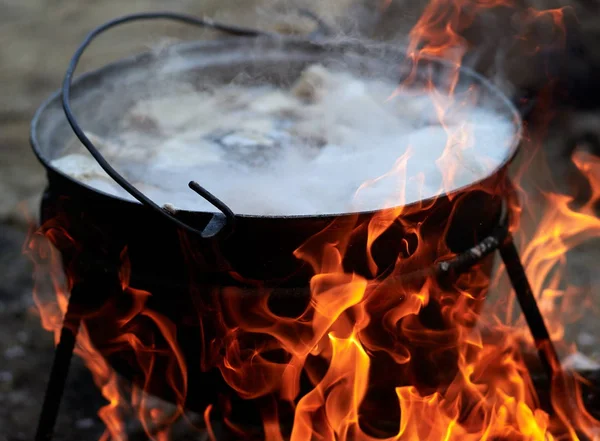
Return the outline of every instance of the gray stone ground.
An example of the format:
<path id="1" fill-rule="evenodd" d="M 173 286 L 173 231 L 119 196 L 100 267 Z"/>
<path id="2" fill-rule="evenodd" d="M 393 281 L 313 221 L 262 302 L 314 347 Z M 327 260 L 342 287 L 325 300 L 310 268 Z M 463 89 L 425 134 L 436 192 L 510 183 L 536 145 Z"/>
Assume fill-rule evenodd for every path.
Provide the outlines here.
<path id="1" fill-rule="evenodd" d="M 58 87 L 67 62 L 76 44 L 89 28 L 117 15 L 141 10 L 168 9 L 208 14 L 230 22 L 299 31 L 308 30 L 308 23 L 278 13 L 283 2 L 252 0 L 242 2 L 231 0 L 179 0 L 170 2 L 155 0 L 70 0 L 0 0 L 0 366 L 0 441 L 31 440 L 33 434 L 53 353 L 52 336 L 41 329 L 31 298 L 31 266 L 21 252 L 27 229 L 27 218 L 35 215 L 45 180 L 44 172 L 31 153 L 28 144 L 28 125 L 34 110 L 49 93 Z M 306 1 L 301 5 L 307 5 L 341 27 L 390 38 L 400 38 L 419 15 L 424 1 L 394 1 L 390 10 L 383 18 L 378 19 L 373 5 L 378 2 L 352 0 Z M 559 103 L 554 105 L 560 113 L 545 146 L 559 187 L 573 194 L 586 190 L 581 178 L 569 164 L 567 152 L 572 138 L 585 133 L 600 133 L 600 112 L 594 109 L 583 112 L 576 106 L 567 107 Z M 84 367 L 77 359 L 73 366 L 57 430 L 57 440 L 76 441 L 98 438 L 103 429 L 94 413 L 103 403 Z M 569 254 L 569 275 L 572 281 L 590 292 L 592 302 L 587 305 L 584 319 L 567 329 L 567 340 L 581 340 L 583 352 L 600 362 L 595 341 L 580 336 L 600 336 L 600 297 L 598 290 L 600 275 L 596 270 L 600 252 L 595 243 L 588 243 Z M 568 75 L 584 87 L 594 75 L 600 52 L 593 50 L 600 34 L 600 17 L 594 15 L 595 2 L 572 2 L 580 18 L 577 29 L 586 52 L 577 51 L 567 57 L 560 55 L 552 65 L 563 67 L 553 71 L 558 75 Z M 85 58 L 82 68 L 87 69 L 156 43 L 164 35 L 174 38 L 198 35 L 197 31 L 184 32 L 172 26 L 154 24 L 134 26 L 106 37 L 93 48 L 94 56 Z M 519 57 L 521 49 L 517 47 L 505 53 L 503 67 L 509 83 L 532 87 L 541 84 L 540 72 Z M 496 53 L 494 28 L 506 37 L 505 19 L 500 15 L 484 23 L 497 25 L 480 28 L 474 39 L 484 48 L 480 63 L 491 63 L 489 54 Z M 535 188 L 549 189 L 549 183 L 536 177 L 534 167 L 528 187 L 534 200 L 540 197 Z M 527 3 L 542 8 L 562 6 L 560 1 L 538 0 Z"/>

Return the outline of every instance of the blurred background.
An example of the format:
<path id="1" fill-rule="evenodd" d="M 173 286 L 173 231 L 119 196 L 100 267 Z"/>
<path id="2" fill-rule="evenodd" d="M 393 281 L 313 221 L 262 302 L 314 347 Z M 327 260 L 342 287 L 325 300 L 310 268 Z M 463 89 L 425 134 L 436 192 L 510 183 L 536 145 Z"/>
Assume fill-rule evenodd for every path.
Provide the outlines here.
<path id="1" fill-rule="evenodd" d="M 32 268 L 22 249 L 28 229 L 35 224 L 39 202 L 45 183 L 45 174 L 32 153 L 28 141 L 29 123 L 36 109 L 47 96 L 59 87 L 68 61 L 79 42 L 90 29 L 115 16 L 135 12 L 165 9 L 209 16 L 225 22 L 290 33 L 310 33 L 314 24 L 296 12 L 296 8 L 306 8 L 319 15 L 339 33 L 390 41 L 405 45 L 408 33 L 421 15 L 428 0 L 306 0 L 293 3 L 271 0 L 93 0 L 0 0 L 0 409 L 0 441 L 27 440 L 32 438 L 53 354 L 52 336 L 42 330 L 32 300 Z M 529 122 L 533 134 L 538 126 L 544 133 L 542 147 L 549 166 L 549 172 L 533 166 L 523 182 L 533 202 L 550 190 L 572 195 L 577 202 L 590 198 L 591 190 L 588 181 L 570 159 L 575 149 L 583 149 L 600 155 L 600 82 L 600 3 L 595 0 L 519 0 L 512 7 L 484 11 L 464 29 L 463 35 L 470 47 L 466 61 L 492 79 L 514 98 L 543 96 L 545 110 L 551 109 L 552 122 L 549 126 L 533 115 Z M 139 24 L 116 30 L 96 42 L 80 66 L 81 72 L 138 51 L 180 39 L 214 38 L 216 34 L 155 22 Z M 103 427 L 94 413 L 104 403 L 82 364 L 76 360 L 62 407 L 56 440 L 98 439 Z M 586 308 L 592 311 L 599 309 L 600 296 L 595 293 L 599 248 L 591 241 L 573 251 L 569 261 L 569 273 L 592 297 Z M 578 343 L 590 368 L 596 368 L 600 359 L 593 336 L 600 335 L 600 327 L 593 318 L 585 321 L 580 320 L 569 338 Z M 561 10 L 564 28 L 559 29 L 551 14 L 537 16 L 531 12 L 566 7 Z M 432 0 L 451 8 L 466 1 Z"/>

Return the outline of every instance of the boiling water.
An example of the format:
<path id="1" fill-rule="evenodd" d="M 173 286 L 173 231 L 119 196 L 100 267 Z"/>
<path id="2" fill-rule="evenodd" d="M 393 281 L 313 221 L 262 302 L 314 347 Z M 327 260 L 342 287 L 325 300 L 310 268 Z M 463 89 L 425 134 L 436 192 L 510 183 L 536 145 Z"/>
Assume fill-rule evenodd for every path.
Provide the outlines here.
<path id="1" fill-rule="evenodd" d="M 410 203 L 463 187 L 486 177 L 505 162 L 514 140 L 514 124 L 491 110 L 469 105 L 470 96 L 450 98 L 434 93 L 397 90 L 397 84 L 363 79 L 315 65 L 307 69 L 290 90 L 273 87 L 229 85 L 183 92 L 141 101 L 132 108 L 112 136 L 101 138 L 92 133 L 87 134 L 113 166 L 144 193 L 160 205 L 169 204 L 179 209 L 214 212 L 213 207 L 188 188 L 188 181 L 195 180 L 226 203 L 235 213 L 253 215 L 313 215 L 375 210 Z M 76 179 L 104 192 L 128 199 L 133 199 L 106 175 L 80 143 L 74 141 L 60 158 L 53 161 L 53 166 Z"/>

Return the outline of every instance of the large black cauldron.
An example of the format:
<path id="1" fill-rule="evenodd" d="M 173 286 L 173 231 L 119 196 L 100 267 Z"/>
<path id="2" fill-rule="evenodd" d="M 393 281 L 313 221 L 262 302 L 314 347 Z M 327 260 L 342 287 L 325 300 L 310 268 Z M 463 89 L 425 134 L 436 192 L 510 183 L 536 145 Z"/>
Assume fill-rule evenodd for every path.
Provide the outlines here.
<path id="1" fill-rule="evenodd" d="M 185 357 L 188 371 L 187 407 L 202 411 L 211 403 L 234 401 L 232 419 L 252 421 L 261 405 L 241 399 L 224 383 L 219 371 L 208 363 L 203 353 L 209 342 L 219 339 L 219 331 L 211 324 L 220 293 L 235 286 L 248 295 L 267 293 L 273 297 L 272 310 L 281 316 L 295 317 L 306 307 L 309 297 L 309 282 L 313 272 L 310 266 L 294 257 L 293 252 L 314 235 L 328 228 L 331 236 L 353 232 L 343 264 L 346 272 L 353 272 L 371 279 L 389 274 L 399 256 L 410 254 L 415 238 L 405 227 L 419 224 L 423 239 L 436 245 L 444 240 L 452 252 L 461 253 L 491 234 L 500 219 L 507 190 L 507 166 L 517 149 L 520 133 L 520 119 L 513 105 L 493 86 L 471 70 L 461 69 L 456 92 L 475 86 L 480 100 L 514 122 L 514 143 L 504 165 L 482 181 L 433 200 L 406 207 L 407 216 L 393 224 L 373 245 L 373 256 L 380 271 L 374 276 L 369 272 L 365 253 L 367 226 L 375 214 L 371 212 L 316 216 L 235 216 L 235 227 L 229 234 L 207 239 L 186 232 L 151 208 L 97 191 L 70 178 L 50 165 L 73 135 L 65 117 L 58 92 L 39 109 L 32 124 L 31 140 L 34 151 L 48 172 L 48 185 L 42 204 L 42 223 L 57 233 L 52 236 L 63 255 L 65 269 L 73 285 L 73 293 L 94 343 L 120 373 L 140 383 L 146 382 L 132 350 L 114 345 L 114 338 L 125 331 L 121 321 L 133 307 L 132 295 L 123 289 L 119 276 L 124 249 L 131 265 L 130 287 L 151 292 L 145 307 L 168 318 L 175 325 L 177 342 Z M 399 48 L 375 44 L 368 46 L 354 42 L 318 41 L 263 36 L 255 38 L 238 38 L 178 44 L 160 53 L 147 53 L 125 59 L 83 76 L 75 82 L 72 92 L 73 111 L 83 128 L 100 134 L 109 132 L 139 98 L 168 79 L 199 85 L 208 80 L 226 83 L 243 74 L 248 82 L 291 85 L 306 66 L 318 62 L 401 82 L 412 72 L 417 74 L 413 81 L 424 84 L 431 79 L 441 87 L 453 78 L 455 66 L 439 60 L 421 60 L 415 71 Z M 437 354 L 447 363 L 442 372 L 430 360 L 431 345 L 414 343 L 414 356 L 423 360 L 413 364 L 413 372 L 402 372 L 403 381 L 417 377 L 420 383 L 435 387 L 455 374 L 455 348 L 450 344 Z M 172 386 L 166 380 L 170 362 L 158 360 L 147 388 L 153 393 L 175 401 Z M 170 350 L 156 328 L 135 317 L 125 328 L 156 347 Z M 455 326 L 443 320 L 436 296 L 418 317 L 422 326 L 441 331 Z M 204 229 L 216 213 L 180 211 L 176 213 L 177 219 L 198 230 Z M 421 267 L 432 266 L 444 257 L 435 245 L 420 260 Z M 472 309 L 477 310 L 485 294 L 486 286 L 480 287 Z M 493 259 L 490 255 L 479 264 L 490 272 Z M 454 280 L 443 282 L 451 293 Z M 203 184 L 202 175 L 190 177 Z"/>

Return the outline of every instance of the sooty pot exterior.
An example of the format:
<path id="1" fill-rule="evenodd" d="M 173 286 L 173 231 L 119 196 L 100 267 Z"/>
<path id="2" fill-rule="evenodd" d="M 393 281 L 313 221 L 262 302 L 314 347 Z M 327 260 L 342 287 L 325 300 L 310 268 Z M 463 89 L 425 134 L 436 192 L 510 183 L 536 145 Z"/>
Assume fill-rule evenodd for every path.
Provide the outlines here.
<path id="1" fill-rule="evenodd" d="M 185 360 L 187 385 L 185 406 L 200 413 L 210 404 L 227 402 L 223 408 L 216 407 L 236 423 L 260 426 L 259 408 L 273 394 L 251 399 L 243 398 L 222 375 L 224 359 L 240 317 L 252 318 L 265 300 L 272 315 L 270 324 L 276 323 L 279 318 L 300 318 L 311 303 L 310 282 L 315 273 L 310 265 L 294 256 L 294 251 L 316 235 L 325 234 L 317 247 L 353 232 L 343 263 L 344 272 L 360 274 L 370 280 L 383 279 L 392 272 L 397 259 L 409 256 L 416 237 L 406 231 L 406 225 L 396 221 L 373 245 L 373 256 L 379 269 L 375 275 L 370 274 L 366 254 L 368 225 L 373 215 L 289 219 L 241 218 L 234 234 L 223 240 L 209 241 L 187 236 L 156 214 L 140 205 L 119 201 L 72 185 L 56 175 L 50 182 L 42 204 L 42 222 L 62 254 L 65 271 L 73 286 L 71 301 L 81 310 L 93 344 L 118 372 L 153 394 L 173 402 L 181 400 L 170 376 L 181 382 L 179 370 L 172 366 L 179 350 Z M 437 336 L 429 341 L 413 341 L 400 330 L 395 338 L 412 354 L 412 362 L 399 368 L 385 353 L 372 355 L 371 385 L 364 414 L 372 413 L 385 421 L 397 421 L 398 407 L 391 385 L 419 384 L 427 392 L 449 383 L 456 373 L 458 328 L 474 325 L 474 319 L 459 323 L 445 317 L 442 310 L 450 302 L 458 301 L 464 289 L 474 297 L 466 312 L 476 317 L 485 298 L 488 284 L 471 287 L 463 285 L 470 275 L 442 280 L 429 290 L 430 302 L 406 326 L 431 331 Z M 457 252 L 468 248 L 491 233 L 500 216 L 503 201 L 484 192 L 468 190 L 452 199 L 442 198 L 409 222 L 420 226 L 423 239 L 435 244 L 445 240 Z M 391 299 L 390 308 L 403 302 L 403 292 L 420 292 L 426 281 L 409 275 L 438 261 L 437 246 L 432 246 L 411 268 L 407 266 L 408 278 L 397 278 L 398 287 L 380 288 L 379 296 Z M 123 336 L 133 334 L 147 348 L 160 349 L 149 376 L 141 360 L 139 349 L 123 342 Z M 264 346 L 269 339 L 259 331 L 239 334 L 245 349 Z M 470 271 L 487 277 L 491 274 L 493 256 L 488 256 Z M 149 319 L 155 314 L 173 329 L 174 342 L 169 342 L 156 321 Z M 211 216 L 200 214 L 185 220 L 200 226 L 209 221 Z M 370 310 L 372 323 L 382 323 L 386 310 Z M 374 325 L 370 331 L 376 336 L 386 332 Z M 388 402 L 383 414 L 378 403 Z M 143 313 L 139 308 L 139 300 L 143 300 Z"/>

